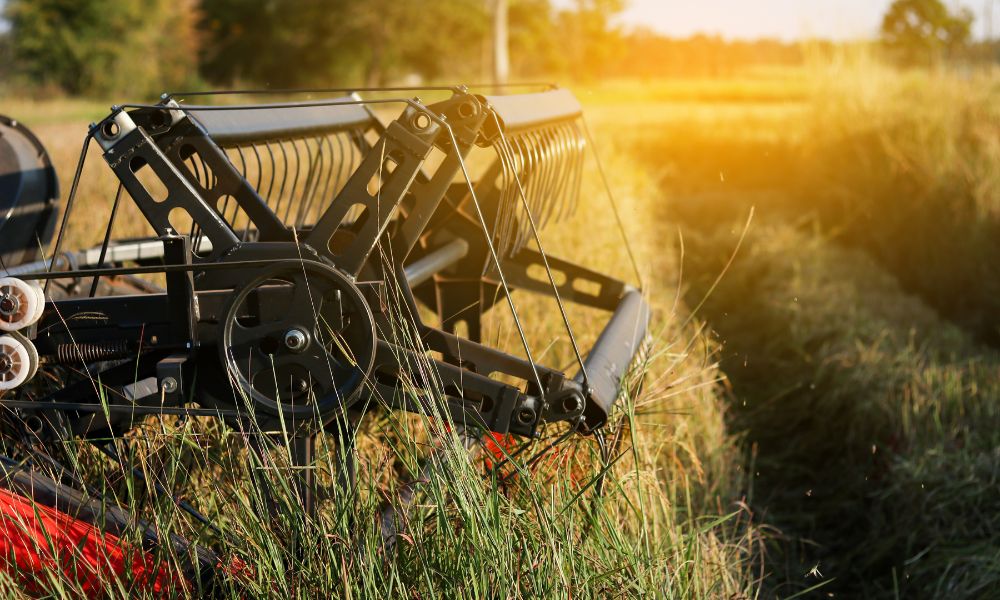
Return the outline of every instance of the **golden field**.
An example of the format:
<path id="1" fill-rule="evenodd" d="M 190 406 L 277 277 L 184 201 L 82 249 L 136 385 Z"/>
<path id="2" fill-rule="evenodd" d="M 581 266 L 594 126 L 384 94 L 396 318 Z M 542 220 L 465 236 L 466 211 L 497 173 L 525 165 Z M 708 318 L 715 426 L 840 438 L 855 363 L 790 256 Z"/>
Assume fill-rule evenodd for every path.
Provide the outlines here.
<path id="1" fill-rule="evenodd" d="M 178 444 L 199 435 L 217 440 L 231 435 L 217 427 L 192 422 L 152 432 L 147 443 L 172 457 L 192 453 L 215 468 L 172 470 L 169 482 L 245 543 L 229 548 L 234 555 L 273 557 L 247 584 L 255 597 L 294 584 L 321 594 L 360 595 L 375 589 L 419 596 L 516 597 L 789 597 L 804 590 L 876 597 L 984 597 L 1000 579 L 1000 356 L 1000 76 L 980 71 L 901 72 L 883 65 L 867 52 L 848 53 L 799 69 L 751 71 L 733 79 L 610 82 L 572 87 L 585 104 L 654 308 L 653 334 L 641 392 L 628 398 L 617 422 L 623 452 L 609 473 L 606 498 L 592 504 L 575 501 L 580 485 L 565 484 L 572 469 L 599 469 L 592 449 L 582 441 L 572 465 L 555 465 L 503 491 L 477 477 L 474 466 L 435 486 L 413 538 L 390 561 L 370 554 L 376 534 L 331 509 L 308 539 L 314 543 L 293 572 L 278 566 L 294 550 L 244 502 L 224 501 L 224 493 L 250 498 L 244 467 L 222 470 L 203 444 Z M 541 236 L 553 255 L 586 256 L 586 263 L 628 277 L 628 260 L 592 168 L 576 216 Z M 88 122 L 102 118 L 106 105 L 93 101 L 0 99 L 0 112 L 21 119 L 43 140 L 57 166 L 65 197 Z M 394 487 L 396 478 L 422 449 L 407 441 L 408 429 L 383 416 L 368 426 L 362 447 L 362 480 L 371 482 L 356 514 L 373 521 L 378 499 Z M 73 228 L 72 245 L 98 243 L 114 191 L 110 173 L 93 151 L 79 193 L 87 220 Z M 571 358 L 565 334 L 546 301 L 524 297 L 517 302 L 534 347 L 545 348 L 544 362 L 564 366 Z M 593 343 L 600 320 L 580 310 L 569 314 L 584 347 Z M 187 536 L 221 542 L 168 510 L 155 518 Z M 498 319 L 491 332 L 512 344 L 510 324 Z"/>

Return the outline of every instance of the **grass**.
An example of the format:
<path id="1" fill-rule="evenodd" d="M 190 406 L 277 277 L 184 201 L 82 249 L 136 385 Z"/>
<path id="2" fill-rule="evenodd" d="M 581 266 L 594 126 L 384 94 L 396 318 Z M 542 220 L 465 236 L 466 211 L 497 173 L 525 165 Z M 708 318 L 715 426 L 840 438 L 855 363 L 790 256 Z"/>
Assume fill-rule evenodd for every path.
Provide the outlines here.
<path id="1" fill-rule="evenodd" d="M 632 150 L 660 180 L 664 195 L 658 219 L 684 231 L 686 300 L 695 306 L 709 293 L 699 315 L 711 324 L 723 349 L 721 367 L 731 385 L 729 423 L 732 432 L 744 432 L 749 504 L 760 518 L 780 532 L 768 541 L 766 593 L 785 595 L 825 582 L 822 592 L 869 597 L 988 597 L 997 583 L 1000 530 L 995 490 L 1000 468 L 997 437 L 1000 359 L 997 354 L 998 214 L 997 78 L 995 73 L 896 72 L 862 53 L 799 74 L 813 91 L 808 99 L 776 109 L 773 103 L 655 109 L 654 124 L 631 135 Z M 752 206 L 756 216 L 736 258 L 729 264 Z"/>
<path id="2" fill-rule="evenodd" d="M 116 447 L 124 466 L 99 455 L 88 443 L 68 443 L 62 453 L 108 496 L 164 534 L 175 533 L 218 550 L 227 565 L 234 557 L 250 566 L 221 579 L 223 597 L 598 597 L 735 598 L 755 596 L 758 573 L 752 547 L 759 541 L 753 516 L 738 501 L 738 445 L 725 426 L 721 376 L 714 358 L 715 346 L 677 300 L 676 253 L 663 251 L 663 241 L 642 223 L 654 217 L 656 186 L 619 146 L 615 131 L 601 120 L 594 129 L 628 220 L 629 234 L 645 272 L 654 313 L 654 336 L 645 362 L 632 377 L 646 382 L 640 394 L 633 384 L 609 432 L 614 452 L 601 499 L 594 497 L 593 482 L 602 467 L 592 440 L 575 439 L 531 469 L 520 460 L 520 475 L 506 482 L 484 476 L 482 459 L 470 460 L 454 433 L 441 429 L 438 420 L 389 413 L 370 417 L 359 428 L 359 487 L 348 494 L 334 484 L 332 474 L 339 464 L 335 438 L 325 435 L 315 464 L 325 501 L 316 520 L 305 520 L 288 484 L 287 460 L 279 443 L 263 464 L 248 449 L 245 435 L 207 419 L 153 420 Z M 583 204 L 565 227 L 547 229 L 542 238 L 552 253 L 575 258 L 585 246 L 590 266 L 629 276 L 623 245 L 613 227 L 590 227 L 594 219 L 612 222 L 595 179 L 586 180 Z M 4 109 L 23 107 L 25 120 L 49 148 L 66 192 L 92 105 L 62 101 L 32 105 L 4 103 Z M 567 337 L 547 300 L 525 296 L 517 299 L 532 344 L 547 365 L 571 364 Z M 72 247 L 99 242 L 98 224 L 109 211 L 115 185 L 97 153 L 89 156 L 79 200 L 88 220 L 74 228 Z M 414 478 L 429 455 L 434 465 L 404 535 L 390 552 L 381 545 L 378 510 L 385 502 L 398 503 L 401 485 Z M 603 318 L 574 310 L 569 314 L 582 345 L 589 346 L 597 336 Z M 187 517 L 153 481 L 212 516 L 217 532 Z M 54 597 L 76 597 L 82 593 L 75 582 L 54 574 L 39 586 Z M 149 594 L 148 584 L 127 578 L 106 580 L 108 596 Z M 499 318 L 488 325 L 499 346 L 517 347 L 509 322 Z M 272 519 L 254 478 L 272 480 L 278 517 Z M 128 213 L 119 233 L 140 233 L 138 213 Z M 186 558 L 167 548 L 157 558 L 177 569 Z M 23 582 L 9 577 L 0 583 L 12 594 Z M 140 544 L 137 532 L 128 541 Z"/>

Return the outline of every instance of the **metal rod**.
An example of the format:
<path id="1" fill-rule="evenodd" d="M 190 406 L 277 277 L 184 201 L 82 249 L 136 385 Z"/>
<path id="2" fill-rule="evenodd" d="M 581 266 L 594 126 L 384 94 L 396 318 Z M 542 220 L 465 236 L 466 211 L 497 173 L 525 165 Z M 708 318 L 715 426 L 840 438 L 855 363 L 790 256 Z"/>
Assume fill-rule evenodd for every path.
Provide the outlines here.
<path id="1" fill-rule="evenodd" d="M 98 268 L 103 267 L 104 263 L 110 243 L 113 229 L 118 211 L 124 187 L 119 183 L 112 208 L 108 226 L 105 235 L 100 251 L 100 255 L 97 264 Z M 95 276 L 92 283 L 89 295 L 91 297 L 95 296 L 98 288 L 99 276 Z"/>
<path id="2" fill-rule="evenodd" d="M 638 290 L 629 289 L 623 296 L 618 306 L 589 353 L 585 362 L 587 378 L 591 391 L 585 412 L 588 427 L 592 430 L 603 424 L 619 392 L 622 379 L 646 336 L 650 316 L 649 307 Z M 574 377 L 574 381 L 583 382 L 583 370 Z"/>
<path id="3" fill-rule="evenodd" d="M 143 406 L 91 403 L 0 400 L 0 407 L 28 411 L 43 411 L 50 410 L 91 412 L 130 413 L 137 416 L 154 415 L 166 415 L 189 416 L 240 417 L 239 411 L 201 408 L 192 408 L 169 406 Z"/>
<path id="4" fill-rule="evenodd" d="M 404 274 L 409 285 L 414 288 L 466 256 L 468 252 L 468 243 L 463 239 L 459 238 L 448 243 L 404 268 Z"/>

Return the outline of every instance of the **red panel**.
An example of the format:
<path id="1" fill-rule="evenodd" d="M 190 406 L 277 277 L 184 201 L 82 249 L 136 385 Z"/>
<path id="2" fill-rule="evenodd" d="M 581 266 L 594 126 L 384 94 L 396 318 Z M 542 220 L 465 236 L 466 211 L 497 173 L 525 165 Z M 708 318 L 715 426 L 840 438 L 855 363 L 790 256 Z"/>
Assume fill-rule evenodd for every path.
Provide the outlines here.
<path id="1" fill-rule="evenodd" d="M 101 531 L 93 526 L 49 507 L 36 504 L 26 498 L 0 488 L 0 567 L 22 585 L 29 594 L 43 591 L 47 587 L 44 582 L 63 578 L 78 585 L 86 595 L 106 589 L 108 580 L 119 579 L 126 590 L 150 592 L 165 596 L 183 589 L 186 582 L 170 575 L 162 565 L 158 569 L 150 554 L 140 549 L 130 548 L 116 536 Z"/>

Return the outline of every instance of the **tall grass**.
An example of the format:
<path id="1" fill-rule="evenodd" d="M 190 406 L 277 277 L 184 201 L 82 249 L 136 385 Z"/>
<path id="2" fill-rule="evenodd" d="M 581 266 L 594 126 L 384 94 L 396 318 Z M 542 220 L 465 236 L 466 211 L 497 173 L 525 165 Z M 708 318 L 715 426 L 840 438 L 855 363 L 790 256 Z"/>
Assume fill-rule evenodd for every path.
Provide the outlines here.
<path id="1" fill-rule="evenodd" d="M 1000 345 L 1000 147 L 1000 79 L 995 71 L 962 73 L 945 71 L 900 73 L 856 58 L 823 70 L 816 82 L 816 120 L 809 133 L 814 140 L 828 139 L 807 149 L 800 163 L 813 168 L 799 185 L 798 196 L 802 199 L 814 198 L 823 223 L 842 241 L 865 249 L 897 277 L 904 288 L 920 295 L 930 305 L 989 344 Z"/>
<path id="2" fill-rule="evenodd" d="M 832 587 L 877 596 L 976 598 L 996 585 L 1000 507 L 995 487 L 1000 479 L 1000 405 L 1000 356 L 985 350 L 904 290 L 866 255 L 832 246 L 824 239 L 804 235 L 785 225 L 761 226 L 750 237 L 747 247 L 704 306 L 725 346 L 723 368 L 734 388 L 733 427 L 747 430 L 755 492 L 750 503 L 788 536 L 770 557 L 781 575 L 771 585 L 805 585 L 812 568 L 838 580 Z M 722 268 L 721 252 L 734 243 L 732 234 L 725 230 L 689 238 L 690 269 L 693 294 L 701 294 L 711 283 L 710 274 Z"/>
<path id="3" fill-rule="evenodd" d="M 1000 467 L 997 438 L 1000 359 L 986 344 L 997 344 L 1000 253 L 998 84 L 995 72 L 898 72 L 863 50 L 799 73 L 812 91 L 807 99 L 775 110 L 773 104 L 650 107 L 655 125 L 633 134 L 633 151 L 662 181 L 661 219 L 685 231 L 687 302 L 692 306 L 711 291 L 700 313 L 720 336 L 723 371 L 732 385 L 731 428 L 745 432 L 750 504 L 764 521 L 781 530 L 768 546 L 769 590 L 780 595 L 825 582 L 824 591 L 876 597 L 988 597 L 996 585 L 999 529 L 996 485 Z M 716 288 L 712 286 L 730 259 L 751 206 L 757 216 L 739 254 Z"/>
<path id="4" fill-rule="evenodd" d="M 711 195 L 710 202 L 678 207 L 678 211 L 713 212 L 717 217 L 755 205 L 764 214 L 778 213 L 790 220 L 815 225 L 838 242 L 866 250 L 897 278 L 904 288 L 921 296 L 928 304 L 988 343 L 1000 345 L 1000 168 L 1000 78 L 992 71 L 955 72 L 946 70 L 901 72 L 882 64 L 863 49 L 845 53 L 800 74 L 811 91 L 806 101 L 795 102 L 802 84 L 790 89 L 790 103 L 777 111 L 773 104 L 739 104 L 679 110 L 660 127 L 643 129 L 636 142 L 637 150 L 658 162 L 667 189 L 673 194 Z"/>

